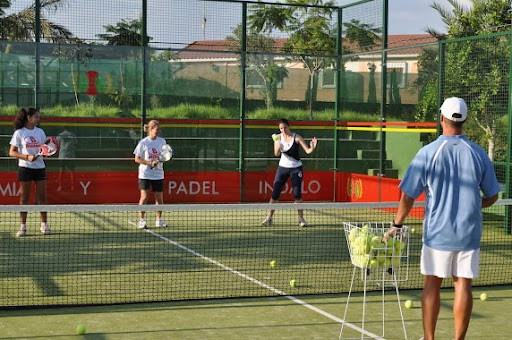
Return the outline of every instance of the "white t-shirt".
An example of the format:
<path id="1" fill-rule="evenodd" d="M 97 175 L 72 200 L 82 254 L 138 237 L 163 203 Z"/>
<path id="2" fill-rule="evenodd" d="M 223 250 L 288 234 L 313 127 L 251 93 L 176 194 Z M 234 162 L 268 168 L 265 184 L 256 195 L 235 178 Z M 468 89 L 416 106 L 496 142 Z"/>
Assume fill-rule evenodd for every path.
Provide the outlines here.
<path id="1" fill-rule="evenodd" d="M 133 153 L 134 154 L 147 161 L 157 161 L 159 158 L 161 150 L 163 145 L 167 144 L 165 139 L 158 137 L 153 140 L 148 137 L 144 137 L 138 144 Z M 157 180 L 164 179 L 163 163 L 160 163 L 152 169 L 149 165 L 139 164 L 138 178 L 141 179 Z"/>
<path id="2" fill-rule="evenodd" d="M 42 129 L 35 127 L 31 130 L 24 127 L 15 131 L 10 141 L 10 145 L 16 146 L 18 148 L 18 152 L 27 155 L 37 155 L 39 151 L 41 146 L 46 140 L 46 135 Z M 36 169 L 40 169 L 45 168 L 43 157 L 38 157 L 32 162 L 28 161 L 24 159 L 19 159 L 18 163 L 19 167 L 22 167 Z"/>

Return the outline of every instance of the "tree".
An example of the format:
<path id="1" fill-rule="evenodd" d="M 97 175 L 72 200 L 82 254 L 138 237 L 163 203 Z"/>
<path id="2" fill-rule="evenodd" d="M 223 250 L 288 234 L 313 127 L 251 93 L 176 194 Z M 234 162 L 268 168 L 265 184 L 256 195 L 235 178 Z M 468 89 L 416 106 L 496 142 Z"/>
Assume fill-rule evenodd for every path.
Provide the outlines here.
<path id="1" fill-rule="evenodd" d="M 332 20 L 337 10 L 335 6 L 336 2 L 332 0 L 325 1 L 321 0 L 287 0 L 286 3 L 291 6 L 259 4 L 253 6 L 249 18 L 250 29 L 259 33 L 263 32 L 269 34 L 275 30 L 288 34 L 288 38 L 282 51 L 296 54 L 309 73 L 308 102 L 310 119 L 313 120 L 313 105 L 316 79 L 320 71 L 333 64 L 333 60 L 336 55 L 336 41 L 337 31 L 336 22 Z M 347 40 L 355 43 L 360 51 L 370 49 L 379 38 L 375 35 L 379 30 L 355 20 L 342 24 L 347 28 L 346 35 Z M 352 52 L 348 45 L 344 44 L 342 53 L 347 54 Z M 306 7 L 308 6 L 321 6 L 319 7 Z"/>
<path id="2" fill-rule="evenodd" d="M 14 0 L 0 0 L 0 40 L 28 42 L 35 41 L 35 27 L 34 23 L 36 14 L 35 8 L 35 4 L 33 3 L 22 10 L 18 12 L 7 15 L 6 10 L 10 8 Z M 50 10 L 57 10 L 64 4 L 65 0 L 40 0 L 41 16 L 41 25 L 40 29 L 42 40 L 50 42 L 68 42 L 73 39 L 73 35 L 69 30 L 62 26 L 50 21 L 44 17 L 44 12 Z M 11 44 L 7 44 L 4 53 L 10 53 Z"/>
<path id="3" fill-rule="evenodd" d="M 137 20 L 132 20 L 128 21 L 123 19 L 115 25 L 105 25 L 104 28 L 107 33 L 101 34 L 97 34 L 96 36 L 106 41 L 107 41 L 107 45 L 117 45 L 138 46 L 142 46 L 143 39 L 141 31 L 141 21 Z M 146 43 L 153 39 L 148 36 Z"/>
<path id="4" fill-rule="evenodd" d="M 124 19 L 114 25 L 105 25 L 104 28 L 107 33 L 101 34 L 97 34 L 96 36 L 108 42 L 107 45 L 142 46 L 143 46 L 143 38 L 141 30 L 141 21 L 137 20 L 132 20 L 128 21 Z M 133 100 L 132 96 L 126 92 L 125 79 L 125 73 L 123 63 L 123 58 L 121 58 L 120 69 L 120 90 L 114 90 L 111 96 L 120 108 L 120 114 L 123 116 L 130 116 L 130 105 L 132 104 Z M 144 46 L 153 38 L 147 36 Z M 127 59 L 131 58 L 129 55 Z"/>
<path id="5" fill-rule="evenodd" d="M 374 27 L 370 24 L 366 24 L 356 19 L 352 19 L 352 20 L 342 24 L 345 28 L 345 39 L 351 43 L 355 43 L 359 51 L 368 51 L 374 48 L 377 42 L 381 40 L 377 34 L 381 33 L 381 29 Z"/>
<path id="6" fill-rule="evenodd" d="M 248 32 L 246 38 L 247 46 L 246 63 L 249 69 L 256 73 L 263 83 L 260 93 L 264 98 L 267 110 L 271 110 L 277 97 L 277 93 L 278 85 L 288 76 L 288 72 L 286 68 L 276 61 L 276 56 L 273 54 L 265 54 L 261 52 L 269 52 L 275 50 L 276 41 L 268 36 L 254 32 Z M 241 50 L 242 32 L 241 23 L 233 30 L 233 34 L 226 38 L 232 49 Z"/>
<path id="7" fill-rule="evenodd" d="M 256 32 L 262 32 L 270 34 L 273 30 L 278 30 L 289 35 L 282 51 L 298 54 L 300 59 L 304 66 L 309 72 L 309 118 L 313 120 L 314 83 L 318 73 L 332 62 L 325 55 L 335 55 L 336 47 L 336 31 L 332 21 L 334 8 L 328 7 L 304 7 L 308 5 L 316 5 L 333 6 L 335 1 L 328 1 L 324 3 L 320 0 L 287 0 L 287 4 L 297 6 L 292 6 L 257 4 L 252 8 L 249 16 L 250 30 Z"/>
<path id="8" fill-rule="evenodd" d="M 444 64 L 446 76 L 443 80 L 444 96 L 463 96 L 467 101 L 470 110 L 473 114 L 469 117 L 480 129 L 484 131 L 483 138 L 487 141 L 489 158 L 494 161 L 497 130 L 501 121 L 500 117 L 507 113 L 507 105 L 502 100 L 508 98 L 508 87 L 510 48 L 509 36 L 494 36 L 468 40 L 458 40 L 446 44 Z M 433 3 L 432 8 L 436 9 L 444 22 L 448 27 L 447 38 L 457 38 L 481 35 L 507 30 L 512 18 L 511 0 L 472 0 L 472 7 L 466 7 L 460 4 L 455 0 L 447 0 L 453 8 L 451 12 L 437 3 Z M 440 33 L 428 28 L 429 33 L 437 37 L 443 37 Z"/>

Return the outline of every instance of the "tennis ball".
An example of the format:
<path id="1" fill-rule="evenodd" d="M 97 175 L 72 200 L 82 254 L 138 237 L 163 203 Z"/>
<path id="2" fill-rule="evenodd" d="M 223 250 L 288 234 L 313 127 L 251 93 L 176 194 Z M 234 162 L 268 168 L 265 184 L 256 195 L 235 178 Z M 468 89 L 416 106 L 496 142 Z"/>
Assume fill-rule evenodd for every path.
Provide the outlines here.
<path id="1" fill-rule="evenodd" d="M 395 249 L 399 252 L 405 248 L 405 243 L 403 241 L 397 240 L 394 243 L 394 245 Z"/>
<path id="2" fill-rule="evenodd" d="M 487 299 L 487 294 L 486 293 L 482 293 L 480 296 L 480 298 L 482 301 L 486 301 Z"/>
<path id="3" fill-rule="evenodd" d="M 276 266 L 276 262 L 277 261 L 274 260 L 270 261 L 270 266 L 271 268 L 275 268 Z"/>
<path id="4" fill-rule="evenodd" d="M 291 287 L 296 287 L 297 285 L 297 281 L 294 279 L 292 279 L 289 283 Z"/>
<path id="5" fill-rule="evenodd" d="M 78 325 L 76 329 L 76 333 L 79 335 L 84 335 L 86 332 L 86 327 L 83 325 Z"/>
<path id="6" fill-rule="evenodd" d="M 377 247 L 379 245 L 380 241 L 380 240 L 379 236 L 373 236 L 371 239 L 371 246 L 373 247 Z"/>
<path id="7" fill-rule="evenodd" d="M 413 234 L 413 232 L 414 234 L 416 230 L 414 229 L 416 228 L 411 228 L 410 232 Z"/>
<path id="8" fill-rule="evenodd" d="M 405 301 L 405 304 L 404 304 L 407 309 L 411 309 L 413 306 L 413 302 L 410 300 Z"/>
<path id="9" fill-rule="evenodd" d="M 279 138 L 279 134 L 275 134 L 275 133 L 271 135 L 273 141 L 277 141 Z"/>

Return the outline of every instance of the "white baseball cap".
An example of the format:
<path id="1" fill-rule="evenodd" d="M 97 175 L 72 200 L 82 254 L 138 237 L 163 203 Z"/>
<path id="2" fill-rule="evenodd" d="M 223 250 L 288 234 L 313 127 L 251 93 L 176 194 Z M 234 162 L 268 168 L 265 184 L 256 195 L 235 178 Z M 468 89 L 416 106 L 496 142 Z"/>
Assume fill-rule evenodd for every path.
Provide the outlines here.
<path id="1" fill-rule="evenodd" d="M 442 105 L 440 109 L 441 112 L 444 117 L 455 122 L 464 122 L 467 118 L 467 106 L 465 102 L 462 98 L 454 97 L 450 97 L 445 100 Z"/>

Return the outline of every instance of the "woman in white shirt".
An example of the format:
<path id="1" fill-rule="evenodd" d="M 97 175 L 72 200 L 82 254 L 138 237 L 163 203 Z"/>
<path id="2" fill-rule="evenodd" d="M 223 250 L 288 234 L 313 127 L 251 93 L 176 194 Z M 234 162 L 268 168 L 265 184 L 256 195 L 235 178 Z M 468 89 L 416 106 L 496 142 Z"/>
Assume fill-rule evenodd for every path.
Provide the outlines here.
<path id="1" fill-rule="evenodd" d="M 45 132 L 38 127 L 40 120 L 40 111 L 35 108 L 21 109 L 17 114 L 14 123 L 15 131 L 10 141 L 10 147 L 9 156 L 19 159 L 18 164 L 18 178 L 20 185 L 20 205 L 28 205 L 30 198 L 31 181 L 34 181 L 36 190 L 36 203 L 43 205 L 47 204 L 47 187 L 45 163 L 42 157 L 38 157 L 38 153 L 42 144 L 45 142 L 46 138 Z M 16 234 L 19 237 L 26 235 L 26 228 L 27 212 L 20 212 L 20 228 Z M 40 231 L 46 235 L 51 234 L 46 212 L 41 212 L 41 222 Z"/>
<path id="2" fill-rule="evenodd" d="M 315 136 L 311 141 L 308 146 L 303 138 L 290 130 L 290 125 L 287 119 L 281 118 L 278 126 L 281 133 L 273 136 L 274 142 L 274 152 L 275 156 L 280 156 L 280 160 L 277 172 L 274 180 L 272 196 L 269 203 L 274 203 L 278 201 L 282 190 L 289 178 L 291 179 L 293 194 L 295 202 L 298 203 L 302 202 L 301 191 L 303 178 L 302 165 L 299 154 L 299 145 L 307 154 L 311 154 L 317 147 L 317 140 Z M 266 218 L 262 223 L 263 226 L 269 226 L 273 224 L 273 218 L 274 210 L 269 210 Z M 298 225 L 306 228 L 307 224 L 303 216 L 303 210 L 298 210 Z"/>
<path id="3" fill-rule="evenodd" d="M 139 205 L 143 205 L 147 203 L 150 189 L 151 187 L 155 196 L 155 204 L 163 204 L 164 174 L 163 163 L 158 161 L 163 146 L 167 144 L 165 139 L 159 137 L 160 131 L 160 123 L 156 120 L 151 120 L 143 127 L 148 136 L 140 141 L 134 151 L 135 158 L 135 162 L 139 164 L 138 172 L 140 195 Z M 162 212 L 157 210 L 155 227 L 168 227 L 162 218 Z M 139 217 L 138 228 L 142 229 L 146 229 L 145 212 L 140 210 Z"/>

